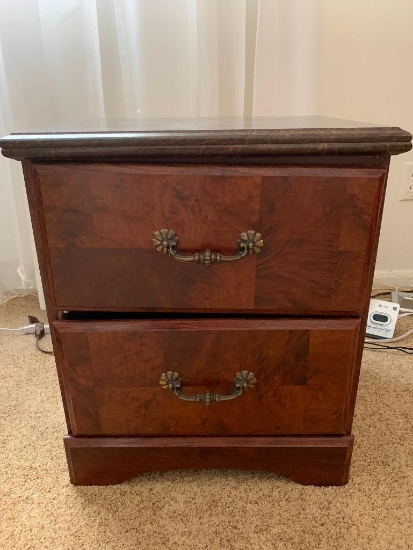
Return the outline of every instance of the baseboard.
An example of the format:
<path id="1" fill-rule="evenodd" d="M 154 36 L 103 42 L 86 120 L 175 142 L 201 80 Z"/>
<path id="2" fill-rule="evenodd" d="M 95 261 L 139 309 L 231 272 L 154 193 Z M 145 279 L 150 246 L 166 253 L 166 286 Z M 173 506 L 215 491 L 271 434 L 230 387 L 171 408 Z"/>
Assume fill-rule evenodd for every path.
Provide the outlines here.
<path id="1" fill-rule="evenodd" d="M 376 270 L 374 274 L 374 281 L 373 286 L 381 286 L 385 285 L 392 286 L 413 285 L 413 269 L 409 269 L 405 270 Z"/>

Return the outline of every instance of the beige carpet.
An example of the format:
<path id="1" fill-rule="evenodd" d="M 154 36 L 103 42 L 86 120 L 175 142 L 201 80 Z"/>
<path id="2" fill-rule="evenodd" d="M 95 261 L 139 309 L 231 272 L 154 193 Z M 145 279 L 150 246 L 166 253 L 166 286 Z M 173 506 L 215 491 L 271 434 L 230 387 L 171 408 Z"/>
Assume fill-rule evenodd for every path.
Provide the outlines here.
<path id="1" fill-rule="evenodd" d="M 413 548 L 412 510 L 413 506 L 412 459 L 413 359 L 398 352 L 365 352 L 354 431 L 356 442 L 349 485 L 341 488 L 304 487 L 271 474 L 227 471 L 175 472 L 146 475 L 121 485 L 109 487 L 75 487 L 69 484 L 62 442 L 65 428 L 53 358 L 37 351 L 31 336 L 13 334 L 0 334 L 1 485 L 0 542 L 1 549 L 183 549 L 356 549 L 384 549 L 389 550 Z M 0 325 L 17 327 L 26 324 L 26 313 L 32 313 L 45 319 L 44 312 L 39 312 L 35 298 L 17 298 L 0 307 Z M 403 332 L 413 321 L 404 320 L 400 328 Z M 406 344 L 413 345 L 412 337 Z"/>

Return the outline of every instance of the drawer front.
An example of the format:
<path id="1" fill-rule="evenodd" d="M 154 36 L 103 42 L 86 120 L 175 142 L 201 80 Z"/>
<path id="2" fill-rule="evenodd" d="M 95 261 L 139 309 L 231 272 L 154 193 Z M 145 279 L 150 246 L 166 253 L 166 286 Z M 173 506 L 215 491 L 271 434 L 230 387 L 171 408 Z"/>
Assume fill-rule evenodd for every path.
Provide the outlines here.
<path id="1" fill-rule="evenodd" d="M 380 188 L 384 181 L 384 171 L 377 169 L 357 169 L 281 167 L 167 167 L 120 164 L 38 165 L 36 169 L 40 183 L 54 299 L 59 310 L 89 309 L 102 310 L 202 311 L 221 312 L 230 311 L 306 315 L 360 314 L 362 306 L 362 292 L 370 257 Z M 152 241 L 154 232 L 171 228 L 179 239 L 178 253 L 186 256 L 209 249 L 228 255 L 237 255 L 239 234 L 251 230 L 261 234 L 264 242 L 260 252 L 238 260 L 210 266 L 181 261 L 156 251 Z"/>
<path id="2" fill-rule="evenodd" d="M 354 353 L 360 323 L 353 319 L 331 320 L 276 320 L 210 319 L 206 320 L 98 321 L 61 321 L 55 323 L 62 364 L 63 378 L 72 430 L 75 435 L 251 435 L 290 434 L 344 434 L 345 430 L 350 387 L 354 364 Z M 184 401 L 181 397 L 207 394 L 231 395 L 234 399 L 212 403 L 208 406 L 200 402 Z M 181 396 L 160 384 L 162 373 L 177 372 L 181 380 Z M 251 387 L 234 398 L 236 372 L 250 371 Z"/>

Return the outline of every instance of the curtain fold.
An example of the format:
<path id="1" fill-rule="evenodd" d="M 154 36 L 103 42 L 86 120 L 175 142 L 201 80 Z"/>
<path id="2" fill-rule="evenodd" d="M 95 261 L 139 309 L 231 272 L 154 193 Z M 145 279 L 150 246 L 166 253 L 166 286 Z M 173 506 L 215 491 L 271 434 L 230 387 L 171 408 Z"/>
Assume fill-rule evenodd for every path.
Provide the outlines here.
<path id="1" fill-rule="evenodd" d="M 317 0 L 173 0 L 67 0 L 60 2 L 45 0 L 1 0 L 0 5 L 0 134 L 32 131 L 56 125 L 100 118 L 182 117 L 314 114 L 317 47 Z M 0 302 L 3 291 L 21 288 L 41 288 L 21 170 L 19 163 L 0 158 Z"/>

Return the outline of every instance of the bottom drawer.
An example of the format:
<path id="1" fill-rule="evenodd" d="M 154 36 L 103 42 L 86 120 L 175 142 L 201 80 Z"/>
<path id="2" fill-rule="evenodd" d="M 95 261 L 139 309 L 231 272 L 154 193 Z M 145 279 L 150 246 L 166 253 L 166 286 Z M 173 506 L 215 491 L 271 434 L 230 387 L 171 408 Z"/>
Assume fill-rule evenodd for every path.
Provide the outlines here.
<path id="1" fill-rule="evenodd" d="M 175 320 L 81 321 L 60 321 L 55 323 L 65 390 L 73 434 L 78 435 L 253 435 L 286 434 L 345 434 L 351 375 L 353 371 L 360 321 L 353 319 L 278 319 L 274 320 L 252 319 L 180 319 Z M 207 406 L 202 402 L 190 402 L 182 398 L 198 395 L 205 401 L 217 395 L 230 396 L 230 400 L 215 402 Z M 169 374 L 171 390 L 160 385 L 162 373 L 179 372 L 180 387 L 173 391 L 172 386 L 179 381 Z M 250 389 L 243 389 L 244 381 L 233 382 L 237 372 L 250 371 Z"/>

